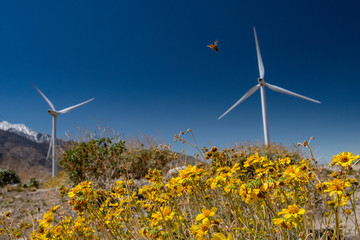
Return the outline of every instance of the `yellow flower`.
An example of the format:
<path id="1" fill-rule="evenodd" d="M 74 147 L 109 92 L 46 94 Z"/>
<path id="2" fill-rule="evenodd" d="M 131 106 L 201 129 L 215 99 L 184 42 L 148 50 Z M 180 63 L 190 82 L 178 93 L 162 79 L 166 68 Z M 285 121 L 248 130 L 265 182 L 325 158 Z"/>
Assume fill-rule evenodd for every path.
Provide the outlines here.
<path id="1" fill-rule="evenodd" d="M 316 189 L 318 193 L 320 193 L 324 192 L 327 188 L 327 184 L 325 183 L 319 183 L 316 185 Z"/>
<path id="2" fill-rule="evenodd" d="M 280 161 L 280 164 L 290 164 L 291 160 L 289 157 L 284 157 L 286 158 L 280 159 L 279 163 Z"/>
<path id="3" fill-rule="evenodd" d="M 152 217 L 151 224 L 152 226 L 156 226 L 159 222 L 159 221 L 163 220 L 168 221 L 168 220 L 172 220 L 175 214 L 175 212 L 172 212 L 170 206 L 160 207 L 160 211 L 158 211 L 152 214 L 151 219 Z"/>
<path id="4" fill-rule="evenodd" d="M 199 230 L 197 231 L 197 235 L 198 237 L 202 237 L 207 233 L 210 228 L 211 224 L 210 226 L 210 220 L 208 218 L 204 218 L 206 219 L 203 219 L 202 223 L 197 226 L 199 226 Z"/>
<path id="5" fill-rule="evenodd" d="M 54 213 L 52 212 L 45 212 L 43 216 L 43 220 L 39 220 L 40 227 L 41 226 L 47 229 L 52 227 L 52 223 L 54 219 Z"/>
<path id="6" fill-rule="evenodd" d="M 84 181 L 75 187 L 69 192 L 68 193 L 69 198 L 73 198 L 74 196 L 78 196 L 90 193 L 91 189 L 91 181 Z"/>
<path id="7" fill-rule="evenodd" d="M 232 240 L 234 239 L 231 233 L 230 232 L 227 239 L 226 236 L 224 234 L 220 233 L 215 233 L 211 239 L 212 240 Z"/>
<path id="8" fill-rule="evenodd" d="M 333 178 L 338 178 L 339 177 L 339 173 L 338 172 L 334 172 L 329 175 Z"/>
<path id="9" fill-rule="evenodd" d="M 240 171 L 240 165 L 241 164 L 237 163 L 236 164 L 235 163 L 233 167 L 232 167 L 230 172 L 233 174 L 237 172 L 239 169 Z"/>
<path id="10" fill-rule="evenodd" d="M 360 156 L 358 155 L 354 156 L 353 153 L 345 152 L 343 152 L 338 155 L 333 156 L 332 163 L 329 165 L 335 165 L 333 164 L 340 165 L 343 167 L 345 167 L 350 166 L 353 161 L 357 160 Z"/>
<path id="11" fill-rule="evenodd" d="M 206 209 L 202 209 L 202 213 L 200 214 L 196 217 L 196 221 L 201 221 L 202 219 L 214 216 L 215 212 L 216 214 L 217 208 L 214 207 L 210 210 Z"/>
<path id="12" fill-rule="evenodd" d="M 291 205 L 289 205 L 287 209 L 284 209 L 280 212 L 278 213 L 279 217 L 280 215 L 284 215 L 285 220 L 286 219 L 292 218 L 297 218 L 299 214 L 300 215 L 306 214 L 305 213 L 305 209 L 301 208 L 300 208 L 295 204 Z"/>
<path id="13" fill-rule="evenodd" d="M 285 229 L 292 229 L 294 226 L 296 229 L 297 225 L 295 222 L 284 220 L 286 219 L 279 218 L 275 218 L 274 217 L 273 222 L 275 225 L 279 225 L 281 227 Z"/>
<path id="14" fill-rule="evenodd" d="M 341 195 L 335 195 L 334 199 L 332 201 L 328 201 L 327 204 L 331 207 L 343 206 L 347 205 L 348 200 L 349 202 L 349 197 L 343 194 L 343 195 L 339 196 Z"/>
<path id="15" fill-rule="evenodd" d="M 76 194 L 75 188 L 73 188 L 72 191 L 68 192 L 68 194 L 69 198 L 73 198 Z"/>
<path id="16" fill-rule="evenodd" d="M 179 171 L 179 175 L 181 178 L 185 178 L 195 175 L 196 171 L 197 173 L 197 168 L 196 164 L 195 166 L 188 165 L 188 167 L 186 169 L 182 170 Z"/>
<path id="17" fill-rule="evenodd" d="M 267 157 L 259 156 L 259 154 L 258 153 L 254 153 L 256 154 L 249 156 L 251 157 L 248 157 L 244 164 L 244 168 L 249 168 L 247 167 L 252 166 L 256 164 L 257 163 L 261 163 L 265 161 L 267 161 Z"/>
<path id="18" fill-rule="evenodd" d="M 345 189 L 345 187 L 350 187 L 351 185 L 351 183 L 347 181 L 344 182 L 342 179 L 333 179 L 335 180 L 329 182 L 325 182 L 323 183 L 327 185 L 327 189 L 323 192 L 330 192 L 330 196 L 334 195 L 335 193 L 339 196 L 342 196 Z"/>
<path id="19" fill-rule="evenodd" d="M 210 220 L 207 218 L 206 218 L 202 220 L 202 222 L 197 225 L 192 225 L 191 228 L 191 233 L 196 236 L 195 237 L 196 240 L 204 239 L 204 235 L 207 234 L 211 226 Z"/>
<path id="20" fill-rule="evenodd" d="M 297 177 L 299 173 L 299 169 L 297 169 L 295 165 L 289 165 L 286 169 L 283 174 L 283 176 L 289 179 L 297 179 Z"/>
<path id="21" fill-rule="evenodd" d="M 190 229 L 192 234 L 195 235 L 196 235 L 197 231 L 199 230 L 199 226 L 197 225 L 192 225 Z"/>
<path id="22" fill-rule="evenodd" d="M 351 215 L 352 214 L 352 210 L 351 209 L 347 209 L 346 211 L 345 209 L 345 213 L 348 215 Z"/>
<path id="23" fill-rule="evenodd" d="M 358 185 L 358 181 L 355 179 L 348 179 L 348 181 L 352 184 Z"/>
<path id="24" fill-rule="evenodd" d="M 163 214 L 165 218 L 165 220 L 171 220 L 173 217 L 175 213 L 171 211 L 171 207 L 169 206 L 164 207 L 166 208 L 161 208 Z"/>
<path id="25" fill-rule="evenodd" d="M 50 213 L 51 212 L 55 213 L 57 208 L 60 206 L 58 205 L 55 206 L 50 209 Z"/>

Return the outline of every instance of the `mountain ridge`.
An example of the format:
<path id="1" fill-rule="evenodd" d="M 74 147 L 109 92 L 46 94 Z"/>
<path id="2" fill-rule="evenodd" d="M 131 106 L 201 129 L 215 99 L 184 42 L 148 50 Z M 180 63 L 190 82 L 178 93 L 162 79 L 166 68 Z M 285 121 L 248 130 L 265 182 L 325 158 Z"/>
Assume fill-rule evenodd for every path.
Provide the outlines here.
<path id="1" fill-rule="evenodd" d="M 10 123 L 6 121 L 0 121 L 0 130 L 1 130 L 14 133 L 18 135 L 26 138 L 32 141 L 39 143 L 49 143 L 50 139 L 50 137 L 49 135 L 40 133 L 33 130 L 29 128 L 25 125 L 23 124 L 16 124 Z"/>

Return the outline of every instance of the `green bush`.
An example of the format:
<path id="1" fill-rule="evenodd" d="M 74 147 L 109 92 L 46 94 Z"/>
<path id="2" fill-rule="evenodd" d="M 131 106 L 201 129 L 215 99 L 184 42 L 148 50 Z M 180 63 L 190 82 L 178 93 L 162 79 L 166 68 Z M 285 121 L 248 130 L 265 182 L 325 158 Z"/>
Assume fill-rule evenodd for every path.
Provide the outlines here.
<path id="1" fill-rule="evenodd" d="M 39 188 L 40 184 L 40 181 L 36 178 L 32 178 L 28 180 L 23 186 L 23 187 L 28 188 L 32 187 Z"/>
<path id="2" fill-rule="evenodd" d="M 145 177 L 149 169 L 155 169 L 164 170 L 164 166 L 167 166 L 172 159 L 170 150 L 159 150 L 155 147 L 149 147 L 147 150 L 143 145 L 136 148 L 131 148 L 131 151 L 127 151 L 125 145 L 125 141 L 116 140 L 116 141 L 111 138 L 98 138 L 86 142 L 74 143 L 71 149 L 65 152 L 61 161 L 60 162 L 60 166 L 67 172 L 70 179 L 73 183 L 77 184 L 86 180 L 92 181 L 104 186 L 112 180 L 117 179 L 121 176 L 138 179 Z"/>
<path id="3" fill-rule="evenodd" d="M 103 185 L 110 180 L 118 178 L 120 174 L 123 156 L 123 152 L 126 150 L 124 141 L 116 141 L 111 138 L 98 138 L 85 142 L 77 143 L 75 142 L 70 150 L 65 151 L 59 165 L 67 172 L 70 179 L 73 183 L 77 184 L 86 180 L 93 181 Z"/>
<path id="4" fill-rule="evenodd" d="M 10 169 L 0 169 L 0 187 L 2 187 L 8 184 L 16 184 L 21 182 L 20 177 L 16 174 L 14 170 Z"/>
<path id="5" fill-rule="evenodd" d="M 164 150 L 160 150 L 152 148 L 148 149 L 138 149 L 134 151 L 126 153 L 125 161 L 128 165 L 127 169 L 129 174 L 132 178 L 138 179 L 143 178 L 147 174 L 149 169 L 166 170 L 163 168 L 169 164 L 172 159 L 170 151 Z"/>

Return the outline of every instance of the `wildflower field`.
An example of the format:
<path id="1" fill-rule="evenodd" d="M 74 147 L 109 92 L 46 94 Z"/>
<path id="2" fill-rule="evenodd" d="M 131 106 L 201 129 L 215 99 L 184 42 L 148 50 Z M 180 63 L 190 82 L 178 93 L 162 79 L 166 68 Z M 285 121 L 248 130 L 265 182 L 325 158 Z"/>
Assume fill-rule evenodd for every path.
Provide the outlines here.
<path id="1" fill-rule="evenodd" d="M 199 149 L 196 143 L 191 143 L 184 138 L 184 133 L 175 136 L 175 140 L 191 145 L 199 150 L 197 164 L 187 164 L 186 159 L 182 159 L 182 163 L 187 165 L 180 167 L 176 176 L 168 176 L 166 168 L 160 169 L 160 165 L 171 164 L 179 155 L 171 152 L 168 146 L 151 148 L 146 154 L 140 151 L 132 155 L 133 163 L 145 165 L 137 160 L 146 155 L 148 161 L 154 161 L 145 174 L 146 183 L 141 186 L 136 185 L 133 172 L 137 170 L 128 164 L 131 162 L 128 157 L 120 157 L 126 151 L 120 143 L 102 142 L 102 152 L 96 151 L 99 157 L 102 153 L 109 163 L 86 169 L 67 166 L 74 183 L 73 187 L 61 186 L 59 190 L 60 196 L 68 202 L 68 207 L 53 206 L 39 219 L 35 219 L 31 222 L 15 222 L 11 220 L 11 213 L 2 213 L 0 220 L 0 236 L 9 239 L 171 239 L 209 239 L 213 240 L 234 239 L 359 239 L 360 229 L 357 209 L 359 184 L 354 168 L 360 156 L 345 152 L 335 155 L 326 171 L 318 165 L 312 154 L 309 142 L 305 141 L 300 147 L 308 150 L 308 158 L 296 151 L 291 151 L 278 145 L 264 146 L 239 146 L 229 149 L 218 150 L 216 147 Z M 73 154 L 81 154 L 73 149 L 63 155 L 74 160 Z M 90 172 L 96 170 L 97 178 L 91 178 Z M 102 177 L 102 173 L 109 178 L 105 181 Z M 164 164 L 157 165 L 160 158 Z M 119 158 L 127 161 L 114 161 Z M 155 164 L 159 168 L 150 168 Z M 78 176 L 87 176 L 85 180 Z M 87 165 L 82 161 L 81 166 Z"/>

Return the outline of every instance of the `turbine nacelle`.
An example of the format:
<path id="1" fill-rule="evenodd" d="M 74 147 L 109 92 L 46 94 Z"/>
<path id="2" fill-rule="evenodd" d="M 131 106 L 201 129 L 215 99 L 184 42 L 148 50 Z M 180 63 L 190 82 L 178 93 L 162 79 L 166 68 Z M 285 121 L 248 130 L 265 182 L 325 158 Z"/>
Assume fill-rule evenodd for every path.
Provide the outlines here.
<path id="1" fill-rule="evenodd" d="M 55 117 L 59 115 L 60 113 L 56 111 L 49 109 L 48 112 L 49 114 Z"/>
<path id="2" fill-rule="evenodd" d="M 263 78 L 258 78 L 258 82 L 260 85 L 261 86 L 265 86 L 265 82 Z"/>

